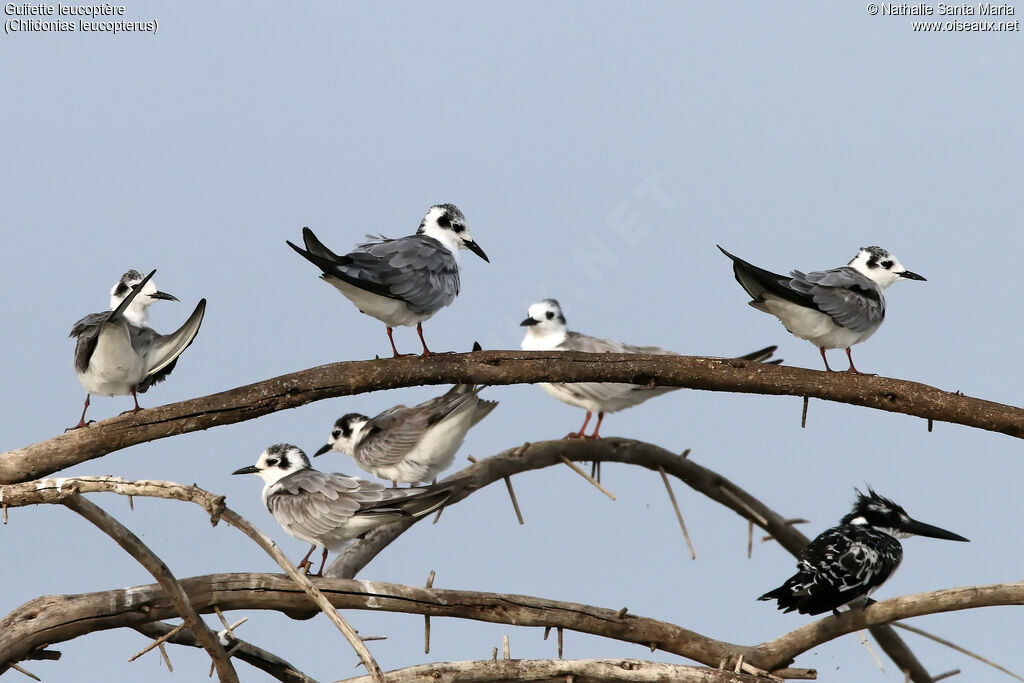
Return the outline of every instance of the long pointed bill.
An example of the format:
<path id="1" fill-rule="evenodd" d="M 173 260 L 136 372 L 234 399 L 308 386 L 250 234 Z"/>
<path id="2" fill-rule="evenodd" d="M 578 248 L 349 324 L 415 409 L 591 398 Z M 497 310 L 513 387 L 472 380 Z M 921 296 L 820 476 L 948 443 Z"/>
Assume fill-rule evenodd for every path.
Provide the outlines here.
<path id="1" fill-rule="evenodd" d="M 969 539 L 944 529 L 911 519 L 901 530 L 907 533 L 939 539 L 964 542 L 969 542 Z"/>
<path id="2" fill-rule="evenodd" d="M 256 466 L 250 465 L 239 469 L 231 473 L 234 475 L 245 474 L 254 474 L 260 471 Z"/>
<path id="3" fill-rule="evenodd" d="M 326 444 L 321 447 L 314 453 L 314 457 L 319 456 L 331 450 L 332 448 L 331 444 Z"/>
<path id="4" fill-rule="evenodd" d="M 904 271 L 899 274 L 901 278 L 922 281 L 926 281 L 926 278 L 916 273 L 909 271 Z"/>
<path id="5" fill-rule="evenodd" d="M 179 302 L 179 299 L 171 294 L 160 291 L 157 291 L 150 295 L 152 298 L 157 299 Z"/>
<path id="6" fill-rule="evenodd" d="M 533 317 L 528 317 L 520 323 L 520 326 L 532 326 L 537 324 L 541 321 L 531 318 Z"/>
<path id="7" fill-rule="evenodd" d="M 484 252 L 475 241 L 471 240 L 467 240 L 463 242 L 465 247 L 477 255 L 484 260 L 489 263 L 489 259 Z"/>

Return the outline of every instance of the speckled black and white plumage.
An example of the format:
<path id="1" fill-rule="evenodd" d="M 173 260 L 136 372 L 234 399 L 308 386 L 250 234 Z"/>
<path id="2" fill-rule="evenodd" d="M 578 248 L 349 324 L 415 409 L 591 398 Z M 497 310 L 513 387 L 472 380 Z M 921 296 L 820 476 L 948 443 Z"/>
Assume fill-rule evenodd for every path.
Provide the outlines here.
<path id="1" fill-rule="evenodd" d="M 801 554 L 797 566 L 797 573 L 779 587 L 760 596 L 759 600 L 777 600 L 779 609 L 788 612 L 796 610 L 802 614 L 816 615 L 829 611 L 871 594 L 891 576 L 902 560 L 903 550 L 898 538 L 917 534 L 949 540 L 968 541 L 961 536 L 911 519 L 902 507 L 870 490 L 867 495 L 859 493 L 852 511 L 843 517 L 839 525 L 828 529 L 811 541 Z"/>

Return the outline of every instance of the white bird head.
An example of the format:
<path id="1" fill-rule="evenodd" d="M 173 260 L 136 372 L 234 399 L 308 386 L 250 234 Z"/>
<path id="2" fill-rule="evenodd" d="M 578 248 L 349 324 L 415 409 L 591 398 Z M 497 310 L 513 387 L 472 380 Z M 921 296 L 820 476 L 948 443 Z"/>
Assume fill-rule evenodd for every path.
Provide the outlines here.
<path id="1" fill-rule="evenodd" d="M 315 453 L 314 457 L 318 456 L 332 450 L 354 457 L 356 445 L 362 437 L 365 425 L 369 422 L 369 417 L 356 413 L 349 413 L 338 419 L 333 426 L 328 442 Z"/>
<path id="2" fill-rule="evenodd" d="M 309 459 L 302 450 L 292 444 L 275 444 L 264 450 L 255 464 L 235 470 L 232 474 L 258 474 L 268 486 L 293 473 L 311 467 Z"/>
<path id="3" fill-rule="evenodd" d="M 567 333 L 566 319 L 557 300 L 553 299 L 546 299 L 530 305 L 527 317 L 520 325 L 528 328 L 521 347 L 528 350 L 542 350 L 552 348 L 564 341 Z"/>
<path id="4" fill-rule="evenodd" d="M 153 280 L 151 278 L 144 286 L 143 290 L 133 299 L 124 313 L 125 318 L 134 325 L 145 326 L 148 322 L 148 307 L 158 300 L 179 301 L 172 295 L 158 290 Z M 110 291 L 110 310 L 114 310 L 145 277 L 142 273 L 133 269 L 124 273 Z"/>
<path id="5" fill-rule="evenodd" d="M 431 237 L 438 240 L 456 256 L 460 249 L 468 249 L 486 261 L 490 262 L 484 251 L 477 244 L 472 237 L 463 213 L 454 204 L 439 204 L 431 207 L 417 229 L 417 233 Z"/>
<path id="6" fill-rule="evenodd" d="M 883 290 L 898 280 L 903 279 L 908 279 L 924 281 L 924 277 L 908 270 L 899 262 L 897 258 L 881 247 L 875 246 L 863 247 L 856 256 L 847 264 L 873 281 Z"/>

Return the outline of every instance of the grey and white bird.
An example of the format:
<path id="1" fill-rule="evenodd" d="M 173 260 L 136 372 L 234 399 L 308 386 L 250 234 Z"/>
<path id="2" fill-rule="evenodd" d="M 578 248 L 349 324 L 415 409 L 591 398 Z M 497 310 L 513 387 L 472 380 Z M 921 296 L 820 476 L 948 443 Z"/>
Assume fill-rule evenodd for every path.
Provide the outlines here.
<path id="1" fill-rule="evenodd" d="M 158 300 L 179 301 L 174 296 L 158 290 L 152 280 L 155 270 L 144 277 L 138 271 L 128 270 L 111 289 L 110 311 L 87 315 L 74 324 L 69 336 L 76 338 L 74 364 L 77 376 L 87 394 L 80 422 L 71 429 L 86 426 L 85 416 L 92 396 L 132 395 L 135 405 L 131 412 L 141 411 L 136 394 L 146 392 L 152 385 L 165 379 L 173 370 L 180 355 L 194 341 L 202 322 L 206 305 L 206 299 L 200 300 L 190 317 L 173 333 L 161 335 L 148 326 L 148 307 Z"/>
<path id="2" fill-rule="evenodd" d="M 269 512 L 285 531 L 294 537 L 311 544 L 311 548 L 297 566 L 309 572 L 311 568 L 310 556 L 317 547 L 323 548 L 322 562 L 316 576 L 322 576 L 328 551 L 340 551 L 348 542 L 381 525 L 407 517 L 421 517 L 443 506 L 451 496 L 456 482 L 421 488 L 388 488 L 383 484 L 337 473 L 325 473 L 312 468 L 309 459 L 301 449 L 291 444 L 275 444 L 263 451 L 255 464 L 235 470 L 232 474 L 258 474 L 264 481 L 262 499 Z"/>
<path id="3" fill-rule="evenodd" d="M 347 413 L 334 423 L 328 442 L 313 455 L 318 456 L 332 450 L 351 456 L 362 469 L 376 476 L 393 482 L 414 484 L 431 481 L 450 466 L 468 431 L 489 414 L 499 403 L 481 399 L 477 395 L 484 386 L 456 385 L 446 393 L 412 407 L 397 405 L 372 418 L 356 413 Z"/>
<path id="4" fill-rule="evenodd" d="M 807 273 L 795 270 L 787 277 L 757 267 L 731 254 L 720 246 L 720 250 L 733 261 L 735 278 L 751 297 L 750 305 L 756 309 L 776 316 L 791 334 L 814 343 L 819 349 L 827 371 L 831 371 L 825 355 L 826 349 L 845 348 L 850 364 L 848 372 L 858 373 L 853 363 L 850 347 L 871 337 L 881 325 L 885 316 L 884 290 L 898 280 L 907 279 L 925 281 L 924 277 L 907 270 L 892 254 L 878 246 L 865 247 L 844 267 Z"/>
<path id="5" fill-rule="evenodd" d="M 400 357 L 393 339 L 393 328 L 399 326 L 416 326 L 423 348 L 423 356 L 432 355 L 423 337 L 422 324 L 441 309 L 453 303 L 460 291 L 460 249 L 468 249 L 489 263 L 488 257 L 472 238 L 463 213 L 454 204 L 439 204 L 431 207 L 421 222 L 415 234 L 396 239 L 367 235 L 369 241 L 357 245 L 356 250 L 344 255 L 335 254 L 321 242 L 308 227 L 303 228 L 304 250 L 287 240 L 289 246 L 322 270 L 322 279 L 336 288 L 362 312 L 383 322 L 386 326 L 394 357 Z"/>
<path id="6" fill-rule="evenodd" d="M 565 316 L 557 299 L 546 299 L 530 305 L 527 318 L 520 324 L 528 328 L 521 344 L 523 350 L 567 351 L 664 355 L 680 355 L 676 352 L 655 346 L 638 346 L 591 336 L 568 330 Z M 649 399 L 677 389 L 679 387 L 653 387 L 635 384 L 583 382 L 579 383 L 540 383 L 541 387 L 552 396 L 563 402 L 585 409 L 587 413 L 583 424 L 578 432 L 571 432 L 565 438 L 599 438 L 599 431 L 605 413 L 613 413 L 639 404 Z M 746 361 L 780 363 L 780 360 L 769 361 L 777 346 L 770 346 L 739 358 Z M 599 415 L 593 434 L 585 437 L 585 431 L 594 411 Z"/>

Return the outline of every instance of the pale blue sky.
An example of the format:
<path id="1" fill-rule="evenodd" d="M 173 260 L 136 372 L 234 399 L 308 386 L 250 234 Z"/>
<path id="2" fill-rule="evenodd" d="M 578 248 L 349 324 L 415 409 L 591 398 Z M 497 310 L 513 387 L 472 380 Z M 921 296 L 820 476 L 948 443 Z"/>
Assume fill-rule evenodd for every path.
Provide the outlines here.
<path id="1" fill-rule="evenodd" d="M 183 301 L 153 306 L 152 325 L 163 332 L 179 325 L 201 296 L 210 300 L 203 328 L 170 379 L 140 398 L 143 406 L 157 406 L 332 361 L 369 358 L 388 349 L 382 324 L 361 315 L 284 244 L 308 224 L 334 250 L 345 250 L 368 233 L 409 234 L 432 203 L 454 202 L 462 209 L 491 264 L 465 254 L 462 296 L 425 326 L 435 349 L 518 347 L 526 306 L 542 297 L 560 298 L 572 329 L 697 354 L 731 355 L 776 343 L 787 363 L 819 369 L 818 351 L 749 306 L 716 244 L 766 268 L 809 270 L 843 265 L 862 245 L 881 244 L 929 280 L 894 286 L 884 328 L 855 351 L 858 368 L 1020 405 L 1017 286 L 1022 223 L 1021 34 L 918 34 L 906 18 L 869 16 L 861 3 L 272 3 L 130 3 L 127 18 L 160 21 L 157 36 L 24 33 L 0 37 L 2 165 L 5 411 L 2 450 L 45 439 L 77 421 L 84 395 L 71 369 L 71 323 L 106 306 L 109 288 L 126 268 L 158 269 L 157 284 Z M 603 480 L 619 499 L 612 503 L 565 468 L 532 473 L 514 479 L 527 526 L 518 527 L 503 488 L 491 487 L 445 513 L 440 524 L 419 526 L 367 567 L 360 577 L 420 585 L 434 568 L 437 586 L 529 594 L 629 610 L 735 642 L 756 644 L 810 621 L 754 599 L 792 574 L 794 559 L 768 543 L 745 559 L 746 522 L 680 485 L 675 487 L 699 555 L 690 562 L 659 477 L 647 470 L 607 465 Z M 733 479 L 784 515 L 807 517 L 810 536 L 837 522 L 865 482 L 904 505 L 913 516 L 971 537 L 970 545 L 911 538 L 902 568 L 876 597 L 1021 578 L 1016 481 L 1024 476 L 1017 440 L 906 417 L 814 401 L 806 430 L 799 429 L 800 399 L 679 391 L 605 420 L 604 434 L 641 438 L 681 452 Z M 280 530 L 260 505 L 258 481 L 228 475 L 280 440 L 316 450 L 339 415 L 423 400 L 441 390 L 429 387 L 332 400 L 237 425 L 133 447 L 68 472 L 191 481 L 217 492 L 298 558 L 306 548 Z M 2 542 L 0 614 L 40 594 L 90 591 L 152 582 L 143 568 L 66 509 L 11 509 Z M 179 577 L 223 571 L 278 571 L 269 558 L 233 529 L 209 527 L 200 510 L 173 503 L 93 497 L 145 539 Z M 390 636 L 370 648 L 385 669 L 434 660 L 485 658 L 508 632 L 514 657 L 554 657 L 540 630 L 434 620 L 431 655 L 423 656 L 421 618 L 353 612 L 346 615 L 361 632 Z M 486 391 L 502 405 L 468 437 L 464 453 L 482 457 L 525 441 L 557 437 L 579 426 L 583 413 L 523 385 Z M 322 681 L 348 677 L 356 660 L 324 617 L 301 623 L 271 613 L 251 613 L 241 635 L 282 655 Z M 168 675 L 155 655 L 124 665 L 146 639 L 118 630 L 59 645 L 64 660 L 27 666 L 48 681 L 163 679 Z M 1012 666 L 1022 624 L 1018 611 L 994 609 L 917 620 L 913 623 Z M 897 680 L 880 674 L 853 635 L 800 657 L 826 681 Z M 911 635 L 907 639 L 933 674 L 961 667 L 964 681 L 1006 680 L 982 665 Z M 674 657 L 582 635 L 566 634 L 566 657 Z M 171 649 L 177 678 L 204 677 L 209 663 L 200 651 Z M 125 397 L 94 399 L 90 417 L 109 417 L 131 406 Z M 340 456 L 317 465 L 353 474 L 357 468 Z M 418 349 L 414 330 L 396 332 L 400 349 Z M 239 663 L 243 681 L 262 681 L 262 674 Z"/>

